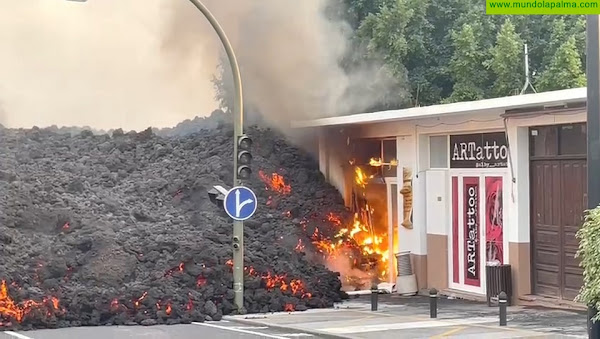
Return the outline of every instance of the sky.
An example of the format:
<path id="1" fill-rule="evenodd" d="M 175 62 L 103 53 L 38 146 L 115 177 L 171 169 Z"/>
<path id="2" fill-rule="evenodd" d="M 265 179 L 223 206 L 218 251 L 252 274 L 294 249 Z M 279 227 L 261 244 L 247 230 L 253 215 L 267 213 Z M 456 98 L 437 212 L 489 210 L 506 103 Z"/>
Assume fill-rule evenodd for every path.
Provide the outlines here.
<path id="1" fill-rule="evenodd" d="M 91 126 L 98 129 L 120 128 L 141 130 L 149 126 L 168 127 L 188 118 L 209 115 L 216 106 L 213 86 L 210 80 L 215 71 L 218 50 L 211 55 L 204 52 L 194 56 L 194 66 L 178 67 L 179 59 L 165 52 L 164 33 L 171 24 L 172 9 L 166 7 L 167 0 L 90 0 L 84 3 L 61 0 L 0 0 L 0 60 L 0 123 L 8 127 L 23 127 L 59 125 Z M 198 11 L 198 20 L 204 19 Z"/>

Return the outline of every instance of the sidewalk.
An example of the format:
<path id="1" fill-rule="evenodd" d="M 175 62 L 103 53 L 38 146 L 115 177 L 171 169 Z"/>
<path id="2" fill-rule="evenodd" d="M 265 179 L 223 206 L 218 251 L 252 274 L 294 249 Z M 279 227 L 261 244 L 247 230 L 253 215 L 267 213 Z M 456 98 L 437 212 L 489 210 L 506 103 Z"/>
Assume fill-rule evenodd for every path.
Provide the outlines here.
<path id="1" fill-rule="evenodd" d="M 373 313 L 370 309 L 370 298 L 362 297 L 339 304 L 333 309 L 322 309 L 303 312 L 261 314 L 226 317 L 230 320 L 248 324 L 301 331 L 325 338 L 441 338 L 586 338 L 586 317 L 585 313 L 556 310 L 542 310 L 516 306 L 508 308 L 508 327 L 498 327 L 498 308 L 479 303 L 441 298 L 439 302 L 437 319 L 429 319 L 428 297 L 401 297 L 393 295 L 380 295 L 379 310 Z"/>

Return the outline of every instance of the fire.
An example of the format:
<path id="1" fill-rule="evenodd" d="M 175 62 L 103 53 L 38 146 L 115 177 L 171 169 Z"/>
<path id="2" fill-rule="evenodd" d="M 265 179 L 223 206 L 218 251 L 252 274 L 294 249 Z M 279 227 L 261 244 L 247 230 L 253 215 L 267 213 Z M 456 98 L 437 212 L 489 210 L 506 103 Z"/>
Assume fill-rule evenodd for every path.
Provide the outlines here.
<path id="1" fill-rule="evenodd" d="M 277 173 L 272 173 L 270 177 L 264 173 L 261 169 L 258 174 L 261 180 L 267 185 L 265 190 L 270 190 L 285 195 L 291 194 L 291 186 L 286 184 L 283 177 Z"/>
<path id="2" fill-rule="evenodd" d="M 170 315 L 172 311 L 171 303 L 170 302 L 168 303 L 167 304 L 165 311 L 167 315 Z"/>
<path id="3" fill-rule="evenodd" d="M 19 322 L 20 322 L 31 312 L 36 309 L 46 306 L 46 314 L 51 314 L 51 310 L 59 310 L 59 300 L 55 297 L 43 298 L 42 302 L 37 302 L 33 300 L 26 300 L 18 304 L 8 295 L 8 288 L 5 280 L 2 280 L 0 287 L 0 316 L 7 318 L 12 318 Z"/>
<path id="4" fill-rule="evenodd" d="M 361 168 L 357 166 L 356 168 L 355 166 L 355 181 L 360 187 L 365 188 L 369 180 L 373 178 L 373 175 L 368 176 L 363 172 Z"/>
<path id="5" fill-rule="evenodd" d="M 290 303 L 286 303 L 284 307 L 284 312 L 293 312 L 295 309 L 294 305 Z"/>
<path id="6" fill-rule="evenodd" d="M 311 240 L 317 251 L 323 254 L 326 260 L 336 258 L 349 258 L 353 267 L 369 271 L 375 268 L 378 279 L 387 280 L 389 255 L 388 230 L 387 224 L 379 226 L 373 218 L 375 209 L 369 205 L 364 192 L 356 201 L 356 209 L 352 219 L 348 221 L 342 221 L 342 217 L 331 212 L 325 216 L 325 220 L 331 223 L 337 233 L 332 237 L 327 237 L 322 234 L 319 229 L 315 228 L 311 236 Z M 373 175 L 367 175 L 360 167 L 355 166 L 355 184 L 364 191 Z M 380 159 L 371 159 L 370 165 L 375 166 L 382 163 Z M 395 233 L 393 243 L 397 243 Z"/>

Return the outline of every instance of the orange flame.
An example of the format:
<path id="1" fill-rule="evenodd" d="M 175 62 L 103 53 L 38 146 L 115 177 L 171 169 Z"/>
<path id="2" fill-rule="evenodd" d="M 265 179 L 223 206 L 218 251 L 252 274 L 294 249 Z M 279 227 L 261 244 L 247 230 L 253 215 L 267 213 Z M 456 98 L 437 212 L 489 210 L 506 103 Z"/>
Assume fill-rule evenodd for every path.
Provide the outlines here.
<path id="1" fill-rule="evenodd" d="M 18 304 L 8 295 L 8 288 L 5 280 L 2 280 L 0 287 L 0 316 L 7 318 L 12 318 L 19 322 L 20 322 L 32 311 L 45 305 L 49 308 L 56 310 L 59 310 L 59 301 L 56 297 L 44 298 L 42 302 L 37 302 L 33 300 L 26 300 Z M 49 310 L 46 314 L 50 314 Z"/>
<path id="2" fill-rule="evenodd" d="M 368 181 L 374 177 L 373 175 L 368 176 L 363 172 L 361 168 L 357 166 L 356 168 L 355 166 L 355 181 L 360 187 L 365 188 L 368 183 Z"/>
<path id="3" fill-rule="evenodd" d="M 267 185 L 266 189 L 282 194 L 287 195 L 291 193 L 291 186 L 285 184 L 285 181 L 283 177 L 277 173 L 272 173 L 271 177 L 267 176 L 261 169 L 258 174 L 261 180 Z"/>
<path id="4" fill-rule="evenodd" d="M 284 311 L 287 312 L 293 312 L 295 309 L 294 305 L 290 303 L 286 303 L 284 307 Z"/>
<path id="5" fill-rule="evenodd" d="M 170 315 L 172 311 L 171 303 L 169 302 L 166 307 L 165 311 L 167 315 Z"/>

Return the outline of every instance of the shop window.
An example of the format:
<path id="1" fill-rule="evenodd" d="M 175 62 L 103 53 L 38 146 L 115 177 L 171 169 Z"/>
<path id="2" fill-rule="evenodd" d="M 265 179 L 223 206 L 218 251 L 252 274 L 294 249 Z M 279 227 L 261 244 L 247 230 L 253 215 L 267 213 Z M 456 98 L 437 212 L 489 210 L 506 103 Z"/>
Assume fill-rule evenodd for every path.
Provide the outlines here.
<path id="1" fill-rule="evenodd" d="M 397 160 L 397 152 L 396 139 L 382 140 L 382 153 L 383 163 L 389 163 L 392 161 Z M 397 166 L 383 166 L 382 172 L 385 177 L 397 177 Z"/>
<path id="2" fill-rule="evenodd" d="M 429 146 L 430 153 L 429 151 L 430 168 L 448 168 L 448 136 L 444 135 L 444 136 L 429 136 L 430 148 Z"/>
<path id="3" fill-rule="evenodd" d="M 586 123 L 578 123 L 576 124 L 556 125 L 548 126 L 534 127 L 530 129 L 530 156 L 535 157 L 570 156 L 571 155 L 586 155 L 587 144 Z"/>
<path id="4" fill-rule="evenodd" d="M 587 133 L 585 124 L 571 124 L 567 125 L 563 125 L 558 128 L 558 135 L 559 139 L 558 143 L 560 155 L 582 155 L 586 154 L 587 144 Z"/>
<path id="5" fill-rule="evenodd" d="M 530 128 L 530 156 L 554 156 L 558 155 L 558 139 L 557 126 L 543 126 L 543 127 Z"/>

